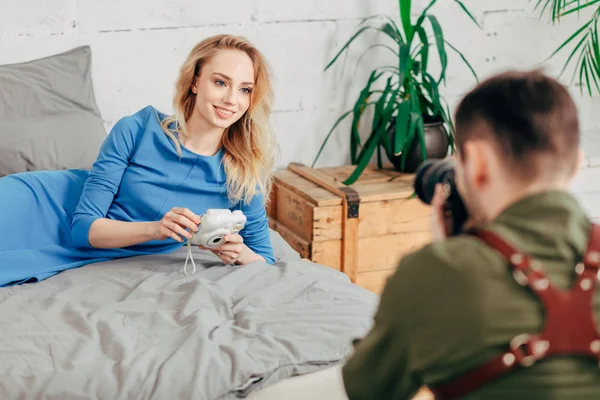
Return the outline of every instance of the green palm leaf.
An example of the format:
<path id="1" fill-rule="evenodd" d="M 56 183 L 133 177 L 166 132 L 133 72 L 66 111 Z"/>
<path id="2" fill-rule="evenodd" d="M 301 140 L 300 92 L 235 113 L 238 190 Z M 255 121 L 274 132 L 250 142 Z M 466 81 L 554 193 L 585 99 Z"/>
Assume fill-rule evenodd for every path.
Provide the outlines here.
<path id="1" fill-rule="evenodd" d="M 397 34 L 398 37 L 402 38 L 402 40 L 403 41 L 404 41 L 404 37 L 403 39 L 400 31 L 397 25 L 394 20 L 390 17 L 386 15 L 373 15 L 364 19 L 358 26 L 360 26 L 370 20 L 377 18 L 382 19 L 380 18 L 385 18 L 394 29 L 394 30 Z"/>
<path id="2" fill-rule="evenodd" d="M 405 168 L 407 156 L 415 143 L 419 143 L 422 157 L 426 158 L 426 147 L 424 141 L 424 116 L 431 115 L 441 117 L 453 130 L 448 105 L 442 105 L 444 100 L 439 91 L 440 82 L 445 81 L 448 65 L 447 49 L 455 51 L 477 80 L 476 72 L 460 51 L 445 40 L 443 30 L 437 18 L 429 13 L 438 0 L 428 0 L 423 11 L 417 14 L 417 21 L 413 26 L 411 13 L 414 0 L 398 0 L 399 10 L 399 23 L 386 16 L 373 16 L 363 19 L 351 36 L 325 67 L 325 71 L 330 68 L 358 37 L 367 30 L 375 30 L 384 34 L 386 40 L 393 39 L 393 44 L 374 43 L 368 46 L 358 59 L 358 65 L 369 51 L 377 47 L 387 48 L 396 58 L 395 65 L 381 66 L 372 71 L 367 83 L 358 96 L 351 110 L 344 113 L 335 123 L 327 134 L 314 162 L 314 166 L 325 145 L 342 120 L 352 114 L 352 121 L 350 131 L 350 158 L 356 168 L 344 183 L 348 185 L 354 183 L 377 152 L 377 163 L 381 168 L 383 151 L 390 157 L 401 155 L 401 168 Z M 362 145 L 359 130 L 365 111 L 372 105 L 373 119 L 369 125 L 370 132 L 366 140 Z M 431 51 L 436 51 L 440 59 L 441 71 L 438 81 L 429 72 Z M 481 28 L 462 0 L 453 0 L 480 29 Z M 386 82 L 384 89 L 375 89 L 373 83 L 385 77 Z M 590 81 L 594 79 L 591 73 L 593 64 L 589 56 L 586 61 Z M 377 28 L 374 23 L 374 18 L 384 18 L 383 24 Z M 393 135 L 388 134 L 391 124 L 395 124 Z M 426 28 L 430 28 L 432 38 L 428 37 Z M 449 137 L 449 142 L 453 145 L 453 138 Z M 428 26 L 423 25 L 425 21 L 429 22 Z"/>
<path id="3" fill-rule="evenodd" d="M 549 7 L 550 11 L 551 21 L 555 22 L 559 20 L 567 5 L 567 0 L 538 0 L 534 9 L 538 9 L 543 3 L 543 6 L 540 12 L 540 15 L 543 15 Z"/>
<path id="4" fill-rule="evenodd" d="M 577 1 L 572 1 L 567 5 L 572 5 L 576 3 L 578 5 L 566 11 L 564 11 L 562 15 L 564 16 L 568 15 L 572 13 L 579 12 L 584 9 L 595 5 L 600 3 L 600 0 L 587 0 L 585 4 L 580 4 L 582 0 L 575 0 Z"/>
<path id="5" fill-rule="evenodd" d="M 600 88 L 598 82 L 600 79 L 597 66 L 600 66 L 600 53 L 598 37 L 598 24 L 600 16 L 600 0 L 594 0 L 586 4 L 579 4 L 579 1 L 568 1 L 561 0 L 561 11 L 563 15 L 583 9 L 595 3 L 598 3 L 598 8 L 590 20 L 585 23 L 565 40 L 547 59 L 551 58 L 571 44 L 576 43 L 568 57 L 560 74 L 561 76 L 572 62 L 575 55 L 579 52 L 575 66 L 572 81 L 578 72 L 582 94 L 585 86 L 589 95 L 592 96 L 595 89 L 600 93 Z M 568 11 L 564 11 L 566 7 L 571 7 Z M 556 6 L 557 2 L 551 5 Z"/>
<path id="6" fill-rule="evenodd" d="M 365 26 L 358 30 L 345 44 L 342 48 L 330 62 L 325 68 L 324 71 L 327 71 L 331 65 L 333 65 L 339 57 L 350 45 L 358 36 L 368 29 L 373 29 L 385 33 L 389 36 L 395 41 L 398 42 L 398 38 L 392 34 L 389 30 L 387 31 L 382 28 L 370 26 Z"/>
<path id="7" fill-rule="evenodd" d="M 361 63 L 362 59 L 367 53 L 370 50 L 379 47 L 385 48 L 389 50 L 397 57 L 399 57 L 399 56 L 398 52 L 389 46 L 384 44 L 373 44 L 368 47 L 361 55 L 358 59 L 356 64 L 358 65 Z"/>
<path id="8" fill-rule="evenodd" d="M 351 140 L 350 144 L 351 160 L 352 165 L 356 163 L 357 151 L 359 146 L 361 145 L 360 140 L 359 128 L 360 120 L 367 107 L 366 105 L 368 100 L 372 93 L 371 88 L 372 84 L 377 81 L 379 77 L 381 77 L 383 73 L 377 73 L 377 71 L 372 71 L 366 86 L 362 90 L 353 108 L 353 119 L 351 129 Z"/>
<path id="9" fill-rule="evenodd" d="M 561 50 L 567 46 L 580 34 L 591 25 L 595 21 L 591 20 L 590 20 L 582 26 L 566 40 L 547 58 L 551 58 L 561 51 Z"/>
<path id="10" fill-rule="evenodd" d="M 424 80 L 422 84 L 423 87 L 429 96 L 433 107 L 433 115 L 440 115 L 443 111 L 443 109 L 440 100 L 440 96 L 438 86 L 434 78 L 428 73 L 424 73 Z"/>
<path id="11" fill-rule="evenodd" d="M 399 7 L 401 23 L 404 31 L 404 35 L 407 43 L 411 43 L 413 35 L 413 27 L 411 21 L 411 14 L 412 0 L 399 0 Z"/>
<path id="12" fill-rule="evenodd" d="M 586 81 L 586 85 L 588 89 L 589 95 L 592 96 L 590 81 L 590 79 L 588 69 L 588 57 L 584 57 L 581 70 L 582 74 L 581 73 L 580 75 L 580 82 L 584 83 L 583 82 L 583 78 L 582 80 L 581 75 L 585 74 Z M 582 90 L 583 92 L 583 87 Z"/>
<path id="13" fill-rule="evenodd" d="M 421 64 L 420 67 L 421 71 L 426 71 L 428 66 L 429 48 L 429 42 L 425 30 L 422 26 L 418 26 L 416 30 L 419 37 L 422 45 L 419 52 L 420 54 L 420 60 Z"/>
<path id="14" fill-rule="evenodd" d="M 398 75 L 398 82 L 403 85 L 406 76 L 409 72 L 411 65 L 410 66 L 411 59 L 410 54 L 410 46 L 407 44 L 402 44 L 400 47 Z"/>
<path id="15" fill-rule="evenodd" d="M 418 18 L 416 23 L 415 24 L 415 29 L 416 29 L 422 25 L 425 19 L 428 14 L 428 12 L 431 8 L 437 1 L 438 0 L 432 0 L 425 8 L 421 14 Z"/>
<path id="16" fill-rule="evenodd" d="M 436 17 L 432 15 L 428 15 L 427 17 L 430 21 L 433 30 L 436 43 L 441 64 L 441 68 L 440 78 L 438 82 L 445 81 L 445 77 L 447 65 L 447 56 L 446 51 L 444 45 L 445 42 L 442 29 L 440 24 Z"/>
<path id="17" fill-rule="evenodd" d="M 404 40 L 402 37 L 400 32 L 393 26 L 388 23 L 385 23 L 381 29 L 381 31 L 385 33 L 390 37 L 394 39 L 399 44 L 404 42 Z"/>
<path id="18" fill-rule="evenodd" d="M 469 69 L 478 83 L 479 83 L 478 77 L 474 69 L 468 61 L 462 52 L 461 52 L 454 46 L 446 40 L 445 42 L 452 50 L 456 52 Z"/>
<path id="19" fill-rule="evenodd" d="M 482 28 L 477 21 L 466 7 L 462 2 L 458 0 L 454 0 L 467 15 L 481 30 Z"/>
<path id="20" fill-rule="evenodd" d="M 562 75 L 570 63 L 573 57 L 580 47 L 586 42 L 587 38 L 587 34 L 583 35 L 579 42 L 573 49 L 566 61 L 563 68 L 560 73 L 559 76 L 563 76 Z M 554 52 L 555 55 L 560 49 Z"/>
<path id="21" fill-rule="evenodd" d="M 374 114 L 372 124 L 371 132 L 375 132 L 380 124 L 380 120 L 383 115 L 383 112 L 386 105 L 388 95 L 392 89 L 391 77 L 386 81 L 386 86 L 382 94 L 378 100 L 375 106 Z"/>
<path id="22" fill-rule="evenodd" d="M 396 104 L 396 101 L 390 101 L 386 104 L 380 99 L 382 106 L 377 125 L 372 134 L 367 141 L 358 158 L 357 166 L 349 178 L 342 182 L 346 185 L 350 185 L 354 183 L 368 164 L 376 148 L 381 142 L 384 136 L 387 132 L 387 128 Z M 400 87 L 391 92 L 391 98 L 394 99 L 398 94 Z M 391 87 L 389 80 L 386 88 Z"/>
<path id="23" fill-rule="evenodd" d="M 406 140 L 409 127 L 411 106 L 411 102 L 407 101 L 403 101 L 399 106 L 397 115 L 395 123 L 395 131 L 394 135 L 393 148 L 391 154 L 397 156 L 401 154 L 403 149 L 404 144 Z"/>
<path id="24" fill-rule="evenodd" d="M 349 115 L 354 112 L 353 108 L 352 110 L 347 111 L 340 116 L 326 136 L 326 137 L 321 146 L 312 164 L 312 167 L 314 167 L 323 150 L 331 135 L 339 124 L 341 122 Z M 376 102 L 369 102 L 365 104 L 365 108 L 366 107 L 376 104 Z"/>

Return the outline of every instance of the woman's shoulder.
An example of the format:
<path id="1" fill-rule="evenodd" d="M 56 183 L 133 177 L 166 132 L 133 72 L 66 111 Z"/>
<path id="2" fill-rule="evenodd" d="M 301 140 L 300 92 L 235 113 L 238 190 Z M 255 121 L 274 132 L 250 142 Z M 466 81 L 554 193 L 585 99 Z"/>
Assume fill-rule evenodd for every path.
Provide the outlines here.
<path id="1" fill-rule="evenodd" d="M 160 123 L 167 116 L 152 105 L 148 105 L 131 114 L 125 115 L 118 120 L 113 127 L 112 130 L 116 132 L 127 133 L 135 136 L 149 130 L 161 130 Z"/>
<path id="2" fill-rule="evenodd" d="M 152 105 L 149 105 L 142 108 L 134 113 L 126 115 L 120 118 L 117 124 L 128 125 L 139 125 L 143 126 L 152 123 L 158 123 L 168 116 L 160 111 Z"/>

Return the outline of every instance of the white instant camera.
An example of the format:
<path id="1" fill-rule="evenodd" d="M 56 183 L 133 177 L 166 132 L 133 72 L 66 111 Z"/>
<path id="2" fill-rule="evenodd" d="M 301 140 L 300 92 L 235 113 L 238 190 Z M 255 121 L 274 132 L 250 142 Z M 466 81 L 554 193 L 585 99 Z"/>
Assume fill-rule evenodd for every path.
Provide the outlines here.
<path id="1" fill-rule="evenodd" d="M 194 233 L 191 239 L 191 244 L 196 245 L 203 246 L 207 248 L 217 248 L 224 244 L 224 237 L 229 234 L 235 234 L 244 228 L 246 221 L 245 215 L 239 210 L 231 211 L 227 209 L 208 209 L 201 219 L 198 232 Z"/>

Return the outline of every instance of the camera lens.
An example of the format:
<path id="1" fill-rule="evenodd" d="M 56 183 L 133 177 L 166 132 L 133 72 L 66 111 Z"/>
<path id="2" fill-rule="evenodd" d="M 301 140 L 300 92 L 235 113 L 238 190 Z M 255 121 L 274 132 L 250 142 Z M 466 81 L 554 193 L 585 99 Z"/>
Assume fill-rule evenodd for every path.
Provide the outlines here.
<path id="1" fill-rule="evenodd" d="M 423 203 L 430 205 L 435 191 L 435 187 L 437 183 L 445 183 L 452 178 L 454 169 L 454 164 L 453 160 L 445 159 L 428 159 L 420 164 L 417 170 L 414 183 L 414 188 L 417 195 Z"/>
<path id="2" fill-rule="evenodd" d="M 218 247 L 224 243 L 224 235 L 218 235 L 213 237 L 212 237 L 208 240 L 207 245 L 207 247 L 212 248 Z"/>
<path id="3" fill-rule="evenodd" d="M 436 185 L 440 183 L 448 187 L 448 196 L 445 202 L 445 206 L 452 219 L 452 235 L 460 234 L 463 226 L 469 215 L 465 205 L 457 189 L 454 179 L 455 163 L 455 159 L 431 159 L 423 162 L 417 170 L 414 183 L 414 189 L 419 199 L 424 203 L 430 205 L 434 195 Z"/>
<path id="4" fill-rule="evenodd" d="M 415 178 L 414 183 L 414 189 L 419 199 L 426 204 L 430 204 L 432 196 L 429 192 L 425 186 L 425 184 L 428 180 L 431 170 L 435 165 L 433 160 L 426 160 L 421 163 L 417 169 Z"/>

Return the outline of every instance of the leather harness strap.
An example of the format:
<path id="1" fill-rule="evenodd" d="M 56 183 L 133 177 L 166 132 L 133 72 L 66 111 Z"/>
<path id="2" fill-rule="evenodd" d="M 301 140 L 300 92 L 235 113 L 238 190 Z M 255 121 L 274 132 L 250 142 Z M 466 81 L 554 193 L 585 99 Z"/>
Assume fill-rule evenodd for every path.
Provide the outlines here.
<path id="1" fill-rule="evenodd" d="M 454 399 L 469 393 L 517 368 L 528 367 L 547 357 L 564 355 L 590 357 L 600 362 L 600 334 L 596 327 L 593 305 L 593 297 L 597 282 L 600 277 L 600 226 L 593 223 L 588 243 L 588 247 L 582 261 L 575 266 L 577 278 L 571 290 L 567 291 L 559 289 L 552 285 L 538 263 L 516 249 L 495 233 L 483 230 L 471 230 L 467 233 L 474 235 L 499 252 L 509 261 L 514 279 L 522 286 L 529 287 L 536 296 L 540 298 L 545 310 L 545 319 L 543 331 L 535 334 L 523 333 L 513 338 L 502 353 L 487 363 L 445 383 L 431 389 L 437 399 Z"/>

